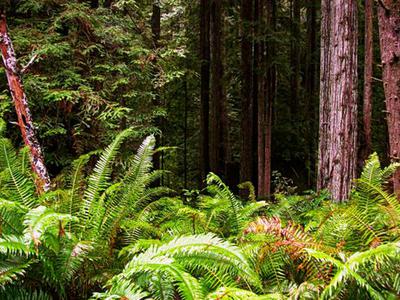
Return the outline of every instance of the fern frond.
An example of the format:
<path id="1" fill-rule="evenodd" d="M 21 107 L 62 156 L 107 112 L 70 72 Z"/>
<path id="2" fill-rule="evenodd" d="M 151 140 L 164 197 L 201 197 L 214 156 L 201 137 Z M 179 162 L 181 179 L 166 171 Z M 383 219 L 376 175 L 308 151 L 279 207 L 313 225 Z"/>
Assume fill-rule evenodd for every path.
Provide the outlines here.
<path id="1" fill-rule="evenodd" d="M 0 169 L 6 170 L 6 175 L 5 182 L 7 186 L 10 193 L 10 200 L 17 201 L 23 204 L 28 207 L 32 207 L 36 204 L 35 190 L 35 186 L 31 178 L 27 176 L 21 172 L 21 166 L 19 162 L 16 154 L 10 142 L 6 139 L 0 137 Z"/>
<path id="2" fill-rule="evenodd" d="M 90 211 L 94 203 L 97 202 L 102 192 L 106 189 L 109 184 L 111 173 L 111 164 L 116 156 L 121 145 L 124 140 L 125 139 L 132 134 L 133 130 L 131 129 L 127 129 L 118 134 L 113 142 L 106 148 L 100 157 L 96 165 L 92 174 L 89 178 L 88 186 L 84 194 L 83 204 L 81 210 L 80 215 L 81 221 L 85 224 L 89 220 L 90 216 Z"/>
<path id="3" fill-rule="evenodd" d="M 172 282 L 176 282 L 179 293 L 183 299 L 194 300 L 202 298 L 201 293 L 201 289 L 197 279 L 192 276 L 188 273 L 178 264 L 174 264 L 174 259 L 163 256 L 155 256 L 150 252 L 148 251 L 133 258 L 129 264 L 128 264 L 123 273 L 125 277 L 130 278 L 139 273 L 144 273 L 157 274 L 160 272 L 164 273 L 165 272 Z"/>
<path id="4" fill-rule="evenodd" d="M 26 244 L 32 241 L 37 248 L 41 242 L 41 238 L 44 233 L 55 229 L 57 235 L 61 234 L 64 226 L 69 222 L 76 222 L 78 219 L 75 217 L 65 214 L 56 213 L 52 209 L 42 206 L 36 208 L 31 210 L 27 213 L 25 217 L 24 224 L 27 227 L 24 231 L 24 237 Z"/>
<path id="5" fill-rule="evenodd" d="M 28 255 L 32 253 L 29 248 L 24 242 L 23 238 L 22 237 L 14 236 L 3 236 L 0 240 L 0 253 L 4 254 L 21 255 Z"/>
<path id="6" fill-rule="evenodd" d="M 141 300 L 148 299 L 147 296 L 149 294 L 142 291 L 137 287 L 133 284 L 126 281 L 121 281 L 117 283 L 112 285 L 112 288 L 108 291 L 104 293 L 94 293 L 92 297 L 90 299 L 94 300 L 97 299 L 101 299 L 110 300 L 114 299 Z"/>
<path id="7" fill-rule="evenodd" d="M 74 215 L 79 212 L 79 206 L 81 203 L 80 198 L 81 200 L 80 190 L 82 186 L 83 178 L 83 169 L 91 157 L 93 155 L 97 153 L 97 151 L 94 151 L 87 154 L 81 156 L 72 163 L 72 169 L 70 181 L 69 186 L 69 190 L 68 211 L 69 214 Z"/>
<path id="8" fill-rule="evenodd" d="M 152 167 L 152 156 L 154 152 L 155 142 L 155 138 L 153 135 L 149 135 L 143 142 L 138 149 L 136 154 L 130 163 L 129 169 L 125 176 L 123 181 L 128 184 L 133 183 L 144 176 L 149 173 Z"/>
<path id="9" fill-rule="evenodd" d="M 374 261 L 380 261 L 384 258 L 392 256 L 393 257 L 398 256 L 400 252 L 400 243 L 388 243 L 363 252 L 357 252 L 348 258 L 344 263 L 323 252 L 312 249 L 306 249 L 307 253 L 312 257 L 322 262 L 327 262 L 332 264 L 336 267 L 336 271 L 330 282 L 325 288 L 322 294 L 322 298 L 326 299 L 327 298 L 334 297 L 350 279 L 354 279 L 357 285 L 365 289 L 373 299 L 384 299 L 384 296 L 377 290 L 365 279 L 359 274 L 357 272 L 362 266 Z"/>
<path id="10" fill-rule="evenodd" d="M 26 270 L 31 263 L 30 261 L 26 262 L 27 261 L 22 261 L 19 259 L 1 259 L 0 262 L 0 287 L 1 287 L 6 284 L 14 281 L 19 277 L 24 275 Z"/>
<path id="11" fill-rule="evenodd" d="M 5 300 L 52 300 L 53 298 L 43 290 L 29 290 L 17 285 L 10 285 L 5 287 L 4 286 L 4 290 L 0 290 L 0 299 Z"/>
<path id="12" fill-rule="evenodd" d="M 69 282 L 74 276 L 81 266 L 85 259 L 87 259 L 89 252 L 93 249 L 92 242 L 86 241 L 78 241 L 78 242 L 67 245 L 62 249 L 58 256 L 57 261 L 57 271 L 61 278 L 63 282 Z"/>
<path id="13" fill-rule="evenodd" d="M 210 172 L 207 176 L 207 184 L 213 186 L 209 187 L 211 186 L 208 187 L 211 188 L 213 192 L 215 192 L 217 196 L 224 198 L 228 200 L 230 204 L 232 213 L 233 216 L 237 216 L 239 211 L 241 207 L 241 203 L 240 202 L 236 197 L 229 189 L 227 185 L 215 174 Z M 238 230 L 239 228 L 239 221 L 236 219 L 234 219 L 234 223 L 233 225 L 234 229 Z"/>

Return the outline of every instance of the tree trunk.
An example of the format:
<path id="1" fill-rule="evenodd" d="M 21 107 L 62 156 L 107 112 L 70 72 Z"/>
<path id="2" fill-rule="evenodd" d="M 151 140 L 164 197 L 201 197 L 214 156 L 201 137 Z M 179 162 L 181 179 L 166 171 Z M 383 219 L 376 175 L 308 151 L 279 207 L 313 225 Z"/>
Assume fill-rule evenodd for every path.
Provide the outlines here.
<path id="1" fill-rule="evenodd" d="M 316 120 L 318 119 L 316 106 L 317 104 L 317 56 L 318 52 L 317 47 L 317 0 L 312 0 L 307 3 L 307 44 L 306 55 L 305 78 L 305 94 L 306 116 L 307 128 L 306 135 L 307 147 L 306 151 L 307 155 L 307 160 L 306 164 L 308 168 L 308 181 L 307 179 L 308 186 L 313 186 L 315 174 L 316 159 L 315 155 L 317 146 L 316 142 L 318 138 L 316 132 L 317 127 Z"/>
<path id="2" fill-rule="evenodd" d="M 386 103 L 388 114 L 387 119 L 389 135 L 390 157 L 393 162 L 400 162 L 400 152 L 400 1 L 392 0 L 380 0 L 378 4 L 378 12 L 379 30 L 381 54 L 381 58 L 383 70 L 383 80 Z M 400 170 L 397 170 L 393 178 L 394 190 L 398 198 L 400 198 Z"/>
<path id="3" fill-rule="evenodd" d="M 21 78 L 21 70 L 18 68 L 16 56 L 13 47 L 12 42 L 8 34 L 5 14 L 1 13 L 0 26 L 0 45 L 3 63 L 5 70 L 11 95 L 13 100 L 18 118 L 18 122 L 25 145 L 28 147 L 31 164 L 32 169 L 36 176 L 36 186 L 39 193 L 50 189 L 50 180 L 47 169 L 45 165 L 41 148 L 36 136 L 35 129 L 31 113 L 29 109 L 27 98 L 24 89 Z"/>
<path id="4" fill-rule="evenodd" d="M 256 22 L 255 31 L 258 42 L 255 43 L 256 50 L 254 55 L 257 55 L 256 61 L 257 75 L 257 103 L 258 145 L 257 149 L 258 179 L 257 178 L 258 185 L 257 192 L 258 196 L 269 196 L 271 187 L 271 138 L 272 116 L 272 107 L 275 96 L 276 78 L 275 74 L 276 72 L 273 61 L 274 53 L 274 46 L 271 39 L 267 40 L 259 37 L 265 37 L 267 28 L 271 32 L 275 30 L 275 1 L 268 1 L 265 3 L 262 1 L 256 0 L 255 7 L 255 24 Z"/>
<path id="5" fill-rule="evenodd" d="M 300 30 L 300 0 L 291 0 L 291 33 L 290 54 L 291 70 L 290 83 L 291 87 L 290 91 L 291 95 L 291 107 L 290 105 L 291 118 L 294 125 L 297 126 L 298 115 L 300 114 L 299 107 L 299 87 L 300 79 L 299 81 L 300 69 Z"/>
<path id="6" fill-rule="evenodd" d="M 327 188 L 330 192 L 333 200 L 339 202 L 348 198 L 352 183 L 356 175 L 356 161 L 357 121 L 357 6 L 357 0 L 322 0 L 321 52 L 321 63 L 320 114 L 319 160 L 318 179 L 318 189 Z"/>
<path id="7" fill-rule="evenodd" d="M 228 160 L 228 122 L 224 81 L 223 50 L 223 25 L 222 0 L 212 0 L 211 5 L 211 83 L 211 91 L 212 95 L 211 100 L 210 143 L 210 167 L 212 171 L 219 175 L 224 176 L 226 175 L 226 168 Z"/>
<path id="8" fill-rule="evenodd" d="M 153 49 L 154 53 L 153 64 L 153 79 L 155 82 L 154 87 L 153 106 L 157 107 L 161 106 L 160 90 L 158 87 L 158 76 L 157 59 L 159 47 L 159 43 L 161 32 L 161 12 L 160 7 L 159 0 L 154 0 L 152 7 L 151 26 Z M 163 145 L 162 138 L 162 124 L 163 122 L 162 117 L 157 117 L 155 121 L 156 127 L 161 131 L 161 135 L 156 135 L 156 147 L 159 147 Z M 154 169 L 163 169 L 163 154 L 157 151 L 154 155 Z M 162 183 L 162 177 L 159 183 Z"/>
<path id="9" fill-rule="evenodd" d="M 373 0 L 365 0 L 365 50 L 364 73 L 364 82 L 363 117 L 364 136 L 365 142 L 365 146 L 363 152 L 363 160 L 367 159 L 372 150 L 372 132 L 371 128 L 372 110 L 372 97 L 373 93 L 372 89 L 373 65 Z"/>
<path id="10" fill-rule="evenodd" d="M 242 94 L 241 109 L 241 142 L 240 165 L 240 182 L 253 181 L 253 140 L 253 85 L 252 79 L 253 71 L 253 61 L 252 48 L 253 44 L 252 23 L 252 13 L 253 5 L 252 0 L 242 0 L 241 5 L 241 61 L 242 83 L 241 90 Z"/>
<path id="11" fill-rule="evenodd" d="M 200 52 L 201 66 L 200 75 L 201 81 L 200 104 L 200 168 L 202 181 L 203 181 L 210 170 L 209 145 L 209 114 L 210 92 L 210 4 L 209 0 L 201 0 L 200 7 Z"/>
<path id="12" fill-rule="evenodd" d="M 254 66 L 256 74 L 257 104 L 257 160 L 258 166 L 257 175 L 257 196 L 264 196 L 267 195 L 265 177 L 266 172 L 265 167 L 265 151 L 266 143 L 265 138 L 266 122 L 266 107 L 267 99 L 266 101 L 265 81 L 266 71 L 264 51 L 265 44 L 262 38 L 264 25 L 264 8 L 263 2 L 259 0 L 255 0 L 255 26 L 254 28 L 256 40 L 254 54 L 255 52 L 255 66 Z"/>
<path id="13" fill-rule="evenodd" d="M 272 163 L 271 165 L 272 146 L 271 142 L 272 134 L 272 121 L 273 111 L 277 88 L 277 68 L 274 59 L 276 55 L 276 45 L 271 38 L 266 47 L 266 57 L 265 55 L 267 69 L 266 90 L 267 107 L 266 112 L 266 123 L 265 140 L 264 159 L 265 163 L 264 168 L 264 177 L 265 193 L 268 197 L 271 192 L 271 171 Z M 276 0 L 271 0 L 267 2 L 266 10 L 267 16 L 267 26 L 269 26 L 272 32 L 276 32 L 277 28 L 277 13 Z"/>
<path id="14" fill-rule="evenodd" d="M 189 108 L 188 106 L 189 102 L 188 93 L 188 83 L 187 72 L 185 72 L 183 85 L 184 93 L 184 124 L 183 128 L 184 134 L 184 154 L 183 158 L 184 176 L 184 189 L 188 189 L 188 112 Z"/>
<path id="15" fill-rule="evenodd" d="M 253 163 L 253 175 L 252 175 L 257 194 L 259 196 L 259 179 L 260 170 L 262 170 L 262 166 L 260 163 L 260 147 L 264 146 L 259 144 L 260 137 L 259 136 L 259 101 L 258 97 L 259 75 L 259 42 L 258 38 L 259 32 L 259 23 L 258 25 L 260 15 L 259 10 L 259 0 L 254 0 L 253 21 L 253 33 L 254 37 L 253 46 L 253 66 L 252 87 L 253 109 L 253 128 L 252 132 L 253 138 L 252 144 L 254 145 L 253 150 L 256 154 Z"/>

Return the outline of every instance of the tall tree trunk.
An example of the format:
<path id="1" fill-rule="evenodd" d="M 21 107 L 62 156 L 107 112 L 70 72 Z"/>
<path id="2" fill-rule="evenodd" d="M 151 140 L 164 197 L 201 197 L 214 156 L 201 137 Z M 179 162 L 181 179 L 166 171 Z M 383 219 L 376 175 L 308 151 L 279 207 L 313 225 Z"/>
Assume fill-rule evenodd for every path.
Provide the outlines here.
<path id="1" fill-rule="evenodd" d="M 381 54 L 381 58 L 383 70 L 383 80 L 386 103 L 388 114 L 387 119 L 389 134 L 390 155 L 393 162 L 400 162 L 400 152 L 400 1 L 394 0 L 380 0 L 378 3 L 378 11 L 379 31 Z M 394 186 L 394 190 L 398 198 L 400 198 L 400 170 L 397 170 L 394 175 L 393 182 Z"/>
<path id="2" fill-rule="evenodd" d="M 157 59 L 159 47 L 159 43 L 161 32 L 161 13 L 159 0 L 154 0 L 152 7 L 151 26 L 153 49 L 155 53 L 153 61 L 153 79 L 155 82 L 154 87 L 153 106 L 157 107 L 161 106 L 160 90 L 158 87 L 158 74 L 159 72 L 157 66 Z M 162 117 L 156 117 L 155 124 L 161 132 L 160 136 L 156 136 L 156 147 L 159 147 L 163 145 L 162 138 L 163 140 L 162 125 L 163 121 Z M 163 154 L 157 151 L 154 155 L 154 169 L 163 169 Z M 162 177 L 161 182 L 162 184 Z"/>
<path id="3" fill-rule="evenodd" d="M 209 114 L 210 92 L 210 0 L 201 0 L 200 7 L 200 50 L 201 68 L 200 73 L 201 81 L 200 104 L 200 168 L 202 181 L 203 181 L 210 170 L 209 145 Z"/>
<path id="4" fill-rule="evenodd" d="M 50 189 L 50 180 L 47 169 L 45 165 L 41 148 L 36 136 L 35 129 L 31 113 L 29 108 L 27 99 L 21 79 L 21 71 L 18 67 L 15 53 L 11 39 L 8 34 L 5 13 L 0 12 L 1 16 L 0 23 L 0 45 L 3 63 L 7 78 L 9 87 L 14 104 L 18 119 L 18 122 L 25 145 L 28 147 L 31 167 L 36 176 L 36 184 L 38 192 L 46 191 Z"/>
<path id="5" fill-rule="evenodd" d="M 256 0 L 255 7 L 255 31 L 258 42 L 255 43 L 256 50 L 255 53 L 257 56 L 256 60 L 257 74 L 257 103 L 258 145 L 257 149 L 258 179 L 257 178 L 258 185 L 257 192 L 258 196 L 269 196 L 271 187 L 271 138 L 272 116 L 272 107 L 275 96 L 276 78 L 275 74 L 276 72 L 273 61 L 274 53 L 274 45 L 271 39 L 265 39 L 267 31 L 272 32 L 275 30 L 275 1 L 272 0 L 267 2 Z"/>
<path id="6" fill-rule="evenodd" d="M 241 61 L 242 83 L 241 90 L 242 94 L 241 109 L 241 141 L 240 164 L 240 182 L 253 181 L 253 167 L 254 163 L 253 154 L 253 100 L 253 84 L 252 80 L 253 70 L 253 58 L 252 51 L 253 41 L 252 26 L 253 28 L 252 20 L 253 0 L 242 0 L 241 5 Z"/>
<path id="7" fill-rule="evenodd" d="M 254 36 L 253 41 L 253 58 L 252 56 L 253 64 L 252 87 L 253 109 L 253 128 L 252 132 L 253 138 L 252 143 L 254 146 L 255 157 L 253 161 L 253 180 L 258 196 L 259 186 L 259 176 L 261 168 L 259 156 L 260 151 L 260 147 L 264 147 L 259 144 L 260 137 L 259 136 L 259 109 L 258 96 L 259 74 L 259 42 L 258 38 L 259 32 L 259 0 L 254 0 L 253 7 L 254 5 L 253 14 L 253 24 L 252 31 Z"/>
<path id="8" fill-rule="evenodd" d="M 321 52 L 320 117 L 319 158 L 318 189 L 326 188 L 330 191 L 333 200 L 339 202 L 348 198 L 352 182 L 356 175 L 356 161 L 357 119 L 357 0 L 322 0 Z"/>
<path id="9" fill-rule="evenodd" d="M 296 127 L 297 116 L 300 114 L 299 107 L 299 87 L 300 79 L 299 81 L 300 73 L 300 0 L 291 0 L 291 36 L 290 51 L 291 73 L 290 80 L 291 90 L 290 88 L 291 96 L 291 104 L 290 108 L 292 121 Z"/>
<path id="10" fill-rule="evenodd" d="M 183 127 L 184 133 L 184 155 L 183 159 L 184 175 L 184 189 L 188 189 L 188 112 L 189 108 L 188 106 L 189 102 L 188 93 L 188 83 L 187 72 L 185 72 L 183 85 L 184 91 L 184 129 Z"/>
<path id="11" fill-rule="evenodd" d="M 373 0 L 365 0 L 365 50 L 364 73 L 364 81 L 363 114 L 363 120 L 364 134 L 365 144 L 363 156 L 363 160 L 367 159 L 372 150 L 372 132 L 371 128 L 372 112 L 372 97 L 373 93 L 372 89 L 373 65 Z"/>
<path id="12" fill-rule="evenodd" d="M 224 85 L 223 47 L 223 23 L 222 0 L 212 0 L 211 5 L 211 83 L 211 91 L 212 95 L 211 100 L 210 145 L 210 166 L 211 170 L 219 175 L 225 176 L 228 159 L 228 151 L 229 147 L 228 142 L 228 121 L 225 90 Z"/>
<path id="13" fill-rule="evenodd" d="M 265 23 L 264 22 L 264 10 L 265 8 L 262 0 L 255 0 L 255 13 L 254 20 L 255 24 L 254 28 L 255 36 L 254 50 L 255 56 L 255 64 L 254 68 L 256 73 L 255 80 L 257 80 L 255 86 L 257 98 L 256 102 L 257 104 L 257 165 L 258 163 L 257 172 L 257 196 L 265 196 L 267 193 L 267 188 L 265 180 L 266 171 L 265 168 L 265 149 L 266 145 L 265 136 L 266 125 L 265 121 L 266 111 L 266 102 L 267 104 L 265 86 L 266 67 L 265 64 L 266 62 L 264 58 L 265 44 L 262 36 Z"/>
<path id="14" fill-rule="evenodd" d="M 314 181 L 315 167 L 316 158 L 315 156 L 317 145 L 316 141 L 318 137 L 315 133 L 317 127 L 316 124 L 317 117 L 316 115 L 317 111 L 316 107 L 317 103 L 317 70 L 316 66 L 317 62 L 317 6 L 317 0 L 311 0 L 307 2 L 307 41 L 305 75 L 305 97 L 307 128 L 306 135 L 307 147 L 306 151 L 307 155 L 308 177 L 308 186 L 312 186 Z"/>
<path id="15" fill-rule="evenodd" d="M 266 94 L 267 103 L 266 116 L 266 123 L 265 140 L 264 159 L 265 163 L 264 168 L 264 182 L 266 195 L 269 196 L 271 192 L 271 165 L 272 146 L 271 142 L 272 134 L 272 121 L 273 111 L 277 90 L 277 70 L 275 61 L 276 51 L 276 45 L 271 38 L 266 47 L 266 57 L 265 55 L 267 70 L 267 76 L 266 83 L 267 81 Z M 275 33 L 277 29 L 277 0 L 271 0 L 267 2 L 266 10 L 267 14 L 267 25 L 272 33 Z"/>

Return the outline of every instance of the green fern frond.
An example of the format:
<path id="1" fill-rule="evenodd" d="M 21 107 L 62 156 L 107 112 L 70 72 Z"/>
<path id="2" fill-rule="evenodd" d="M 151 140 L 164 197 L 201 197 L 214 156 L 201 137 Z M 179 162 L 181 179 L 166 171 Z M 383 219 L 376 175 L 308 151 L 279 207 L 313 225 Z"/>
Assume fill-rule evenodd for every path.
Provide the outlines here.
<path id="1" fill-rule="evenodd" d="M 24 242 L 23 238 L 22 237 L 14 236 L 3 236 L 0 240 L 0 253 L 4 254 L 21 255 L 27 255 L 32 254 L 32 253 L 29 248 Z"/>
<path id="2" fill-rule="evenodd" d="M 5 183 L 8 188 L 10 200 L 14 200 L 20 202 L 28 207 L 32 207 L 36 204 L 35 190 L 35 186 L 31 178 L 27 176 L 21 172 L 21 166 L 14 149 L 11 144 L 7 139 L 1 138 L 0 141 L 0 170 L 6 170 L 3 176 L 7 176 L 4 179 Z"/>
<path id="3" fill-rule="evenodd" d="M 330 282 L 325 288 L 321 296 L 323 299 L 335 297 L 349 280 L 352 279 L 361 287 L 367 291 L 373 299 L 384 299 L 384 296 L 377 290 L 365 279 L 359 274 L 357 272 L 361 267 L 373 262 L 383 262 L 383 259 L 387 257 L 395 257 L 399 255 L 400 251 L 400 245 L 397 241 L 396 243 L 390 243 L 384 244 L 372 249 L 362 252 L 357 252 L 355 253 L 343 262 L 342 262 L 323 252 L 312 249 L 306 249 L 307 253 L 312 257 L 322 262 L 333 264 L 336 268 L 335 273 Z"/>
<path id="4" fill-rule="evenodd" d="M 108 186 L 111 175 L 111 165 L 118 152 L 119 149 L 123 141 L 133 133 L 133 129 L 127 129 L 118 134 L 113 142 L 106 148 L 100 157 L 96 165 L 92 174 L 89 178 L 88 186 L 84 194 L 83 204 L 81 210 L 80 215 L 81 221 L 85 224 L 89 220 L 90 216 L 90 211 L 93 205 L 98 201 L 101 194 Z"/>
<path id="5" fill-rule="evenodd" d="M 108 291 L 104 293 L 94 293 L 91 299 L 93 300 L 97 299 L 97 300 L 101 299 L 110 300 L 115 299 L 140 300 L 148 299 L 147 295 L 149 294 L 142 291 L 137 287 L 133 284 L 126 281 L 121 281 L 117 283 L 119 284 L 113 284 L 111 289 Z"/>
<path id="6" fill-rule="evenodd" d="M 153 135 L 149 135 L 143 142 L 138 149 L 136 154 L 130 163 L 129 169 L 125 176 L 123 181 L 128 184 L 135 182 L 144 176 L 149 173 L 152 167 L 152 156 L 154 152 L 155 142 L 155 138 Z"/>
<path id="7" fill-rule="evenodd" d="M 72 163 L 72 169 L 71 176 L 69 184 L 69 192 L 68 209 L 68 213 L 72 215 L 77 214 L 79 210 L 79 206 L 81 203 L 81 199 L 80 190 L 82 187 L 82 183 L 84 178 L 83 175 L 83 168 L 88 162 L 92 155 L 97 154 L 98 151 L 94 151 L 87 154 L 81 156 Z"/>
<path id="8" fill-rule="evenodd" d="M 27 227 L 24 231 L 24 238 L 26 243 L 30 243 L 32 240 L 36 248 L 41 242 L 41 238 L 44 233 L 48 231 L 52 231 L 56 230 L 54 234 L 59 235 L 64 226 L 69 222 L 75 222 L 79 220 L 75 217 L 65 214 L 55 213 L 52 209 L 43 206 L 39 206 L 38 208 L 32 209 L 27 213 L 25 217 L 24 224 Z"/>
<path id="9" fill-rule="evenodd" d="M 58 256 L 57 261 L 57 271 L 61 278 L 63 282 L 69 282 L 80 268 L 86 258 L 87 260 L 89 252 L 93 249 L 93 243 L 88 241 L 78 241 L 78 242 L 67 245 L 62 249 Z"/>
<path id="10" fill-rule="evenodd" d="M 30 261 L 26 261 L 19 259 L 14 259 L 16 258 L 12 259 L 1 259 L 0 262 L 0 287 L 13 282 L 19 277 L 24 275 L 26 270 L 31 263 Z"/>
<path id="11" fill-rule="evenodd" d="M 171 281 L 176 283 L 180 294 L 183 299 L 194 300 L 202 298 L 200 285 L 197 280 L 183 269 L 180 265 L 175 263 L 174 259 L 164 256 L 154 256 L 151 252 L 147 251 L 147 252 L 140 254 L 132 259 L 123 272 L 125 278 L 132 278 L 135 274 L 142 273 L 158 274 L 159 272 L 164 273 L 169 277 Z"/>
<path id="12" fill-rule="evenodd" d="M 216 194 L 216 196 L 224 198 L 228 200 L 229 200 L 233 216 L 237 216 L 239 211 L 241 207 L 241 203 L 240 202 L 236 197 L 229 189 L 227 185 L 215 174 L 210 172 L 207 176 L 207 183 L 208 185 L 212 185 L 211 188 Z M 239 227 L 239 221 L 236 219 L 233 225 L 238 231 Z"/>
<path id="13" fill-rule="evenodd" d="M 16 285 L 10 285 L 5 287 L 4 286 L 4 290 L 0 290 L 0 299 L 5 300 L 51 300 L 54 298 L 43 290 L 33 290 L 25 289 L 24 287 Z"/>

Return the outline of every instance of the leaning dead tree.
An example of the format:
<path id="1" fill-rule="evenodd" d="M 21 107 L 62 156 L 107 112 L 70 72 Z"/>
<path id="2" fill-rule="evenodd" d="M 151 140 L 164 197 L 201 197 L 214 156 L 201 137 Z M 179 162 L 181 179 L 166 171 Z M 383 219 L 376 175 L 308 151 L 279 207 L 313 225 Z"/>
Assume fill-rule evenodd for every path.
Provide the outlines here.
<path id="1" fill-rule="evenodd" d="M 20 128 L 24 143 L 28 147 L 30 160 L 32 169 L 36 176 L 36 182 L 37 190 L 40 192 L 49 190 L 50 186 L 50 180 L 47 169 L 45 165 L 41 148 L 36 136 L 31 113 L 30 112 L 27 99 L 21 79 L 21 74 L 27 70 L 30 64 L 32 64 L 34 59 L 29 62 L 28 65 L 20 69 L 18 66 L 16 57 L 12 42 L 8 34 L 5 14 L 0 11 L 0 47 L 2 59 L 6 74 L 10 91 L 15 107 L 18 119 L 18 124 Z"/>

